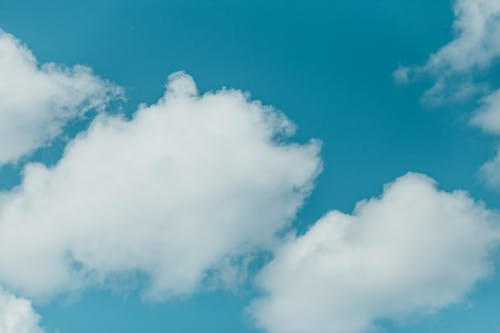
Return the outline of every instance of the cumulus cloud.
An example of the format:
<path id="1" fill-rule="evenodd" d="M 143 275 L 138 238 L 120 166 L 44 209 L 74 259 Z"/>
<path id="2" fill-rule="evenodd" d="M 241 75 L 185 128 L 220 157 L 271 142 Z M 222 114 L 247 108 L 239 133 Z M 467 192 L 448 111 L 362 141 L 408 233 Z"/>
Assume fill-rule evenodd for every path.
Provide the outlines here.
<path id="1" fill-rule="evenodd" d="M 43 330 L 39 326 L 40 317 L 33 309 L 30 302 L 25 299 L 16 297 L 0 289 L 0 333 L 43 333 Z"/>
<path id="2" fill-rule="evenodd" d="M 257 324 L 271 333 L 360 333 L 374 328 L 374 322 L 379 319 L 403 319 L 412 314 L 432 312 L 461 300 L 476 282 L 488 275 L 492 269 L 490 253 L 499 240 L 498 216 L 487 210 L 479 203 L 473 201 L 465 192 L 457 191 L 449 193 L 438 190 L 433 180 L 418 174 L 408 174 L 386 186 L 382 196 L 358 203 L 352 215 L 347 215 L 337 211 L 330 212 L 303 235 L 291 237 L 277 252 L 274 259 L 259 274 L 257 281 L 265 294 L 252 303 L 249 309 Z"/>
<path id="3" fill-rule="evenodd" d="M 102 109 L 113 97 L 120 95 L 120 89 L 94 75 L 89 68 L 81 66 L 69 68 L 52 63 L 39 65 L 30 50 L 22 44 L 15 37 L 0 30 L 0 164 L 15 162 L 21 157 L 48 143 L 52 139 L 61 133 L 63 127 L 69 120 L 79 116 L 92 109 Z"/>
<path id="4" fill-rule="evenodd" d="M 69 143 L 61 160 L 53 167 L 36 164 L 26 165 L 22 184 L 11 191 L 0 194 L 0 283 L 12 289 L 37 298 L 82 288 L 89 284 L 102 283 L 127 273 L 140 273 L 148 278 L 149 284 L 144 296 L 154 298 L 187 295 L 197 290 L 210 276 L 222 281 L 237 276 L 246 255 L 272 246 L 278 233 L 288 226 L 313 186 L 313 181 L 321 169 L 320 144 L 314 140 L 306 144 L 288 143 L 288 139 L 294 132 L 294 125 L 281 113 L 256 101 L 251 101 L 247 95 L 237 90 L 225 89 L 200 95 L 191 77 L 181 72 L 170 76 L 165 95 L 155 105 L 141 107 L 130 120 L 108 115 L 97 116 L 88 130 Z"/>

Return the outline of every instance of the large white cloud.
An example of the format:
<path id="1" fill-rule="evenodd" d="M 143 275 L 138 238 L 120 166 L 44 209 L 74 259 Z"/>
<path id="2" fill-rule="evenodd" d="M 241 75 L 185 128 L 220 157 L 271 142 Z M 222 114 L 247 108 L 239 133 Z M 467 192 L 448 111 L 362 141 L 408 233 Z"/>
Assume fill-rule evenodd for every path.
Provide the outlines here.
<path id="1" fill-rule="evenodd" d="M 81 66 L 68 68 L 51 63 L 39 65 L 32 53 L 13 36 L 0 30 L 0 164 L 17 161 L 21 157 L 32 152 L 38 147 L 42 146 L 61 133 L 63 127 L 70 119 L 80 116 L 89 110 L 103 108 L 110 99 L 120 94 L 120 89 L 104 81 L 93 75 L 89 68 Z"/>
<path id="2" fill-rule="evenodd" d="M 278 232 L 288 225 L 311 190 L 313 181 L 320 170 L 319 143 L 314 140 L 306 144 L 288 144 L 287 139 L 294 131 L 294 126 L 280 113 L 255 101 L 240 91 L 226 89 L 200 96 L 191 77 L 180 72 L 170 76 L 165 96 L 155 105 L 140 108 L 131 120 L 113 116 L 102 115 L 95 119 L 88 130 L 69 144 L 61 160 L 51 169 L 39 164 L 27 164 L 22 184 L 14 190 L 0 194 L 0 283 L 14 290 L 36 297 L 50 296 L 59 292 L 81 288 L 88 284 L 103 282 L 124 273 L 142 273 L 150 279 L 146 297 L 159 298 L 193 293 L 206 278 L 231 280 L 241 266 L 243 256 L 272 245 Z"/>
<path id="3" fill-rule="evenodd" d="M 39 326 L 40 317 L 33 309 L 30 302 L 25 299 L 16 297 L 0 289 L 0 333 L 43 333 L 43 330 Z"/>
<path id="4" fill-rule="evenodd" d="M 258 283 L 265 295 L 254 301 L 249 308 L 258 325 L 271 333 L 359 333 L 372 329 L 376 319 L 400 319 L 417 312 L 422 313 L 435 311 L 452 303 L 460 301 L 476 282 L 488 275 L 492 269 L 490 252 L 499 240 L 498 216 L 487 210 L 479 203 L 473 201 L 466 193 L 459 191 L 449 193 L 437 190 L 432 180 L 419 174 L 408 174 L 386 186 L 382 196 L 358 203 L 352 216 L 335 211 L 330 212 L 302 236 L 293 236 L 277 252 L 275 257 L 263 270 L 258 277 Z"/>

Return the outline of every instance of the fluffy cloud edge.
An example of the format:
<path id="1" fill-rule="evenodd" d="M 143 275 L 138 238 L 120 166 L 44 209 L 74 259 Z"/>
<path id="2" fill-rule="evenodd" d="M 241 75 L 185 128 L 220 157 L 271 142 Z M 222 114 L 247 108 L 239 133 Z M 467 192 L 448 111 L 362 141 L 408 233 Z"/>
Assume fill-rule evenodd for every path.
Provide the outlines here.
<path id="1" fill-rule="evenodd" d="M 63 132 L 64 127 L 67 122 L 82 116 L 91 110 L 103 111 L 111 101 L 123 98 L 123 89 L 108 81 L 102 79 L 95 75 L 90 68 L 80 65 L 69 67 L 53 63 L 39 64 L 32 52 L 19 40 L 14 36 L 0 29 L 0 75 L 2 79 L 0 83 L 0 164 L 13 163 L 46 145 Z"/>
<path id="2" fill-rule="evenodd" d="M 380 319 L 399 319 L 413 314 L 434 312 L 447 306 L 461 301 L 477 282 L 489 275 L 494 267 L 490 256 L 500 240 L 499 218 L 496 212 L 489 211 L 480 203 L 476 202 L 463 191 L 445 192 L 437 189 L 435 181 L 423 175 L 410 173 L 385 186 L 381 197 L 360 201 L 351 216 L 335 211 L 329 213 L 317 222 L 303 235 L 292 235 L 276 253 L 274 259 L 264 267 L 257 278 L 257 285 L 264 295 L 254 300 L 247 309 L 257 326 L 271 333 L 361 333 L 375 328 L 375 322 Z"/>
<path id="3" fill-rule="evenodd" d="M 17 297 L 0 288 L 0 333 L 44 333 L 44 330 L 40 326 L 40 315 L 35 312 L 30 301 L 26 299 Z"/>
<path id="4" fill-rule="evenodd" d="M 170 75 L 165 94 L 155 105 L 141 106 L 130 121 L 119 116 L 102 115 L 96 118 L 88 129 L 69 143 L 61 160 L 51 168 L 38 164 L 28 164 L 24 172 L 23 183 L 12 191 L 0 193 L 0 281 L 11 289 L 38 299 L 103 283 L 117 275 L 129 272 L 145 273 L 151 283 L 144 296 L 153 300 L 189 295 L 197 291 L 205 277 L 215 274 L 214 281 L 228 282 L 245 269 L 239 265 L 247 261 L 237 259 L 274 246 L 278 232 L 288 227 L 314 186 L 314 182 L 321 169 L 320 142 L 315 140 L 302 144 L 288 142 L 296 127 L 280 112 L 251 99 L 247 93 L 231 89 L 225 89 L 200 95 L 192 78 L 183 72 Z M 14 260 L 8 253 L 19 253 Z M 20 238 L 31 240 L 21 245 Z M 37 277 L 30 273 L 34 270 L 38 272 Z"/>

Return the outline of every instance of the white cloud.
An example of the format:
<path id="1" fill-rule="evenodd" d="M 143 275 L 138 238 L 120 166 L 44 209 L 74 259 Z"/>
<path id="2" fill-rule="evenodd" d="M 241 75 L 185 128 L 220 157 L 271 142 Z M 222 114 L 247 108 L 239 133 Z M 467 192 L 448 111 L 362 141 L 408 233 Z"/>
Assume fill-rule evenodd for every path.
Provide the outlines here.
<path id="1" fill-rule="evenodd" d="M 482 106 L 476 111 L 475 115 L 472 119 L 472 123 L 491 133 L 499 135 L 500 133 L 500 89 L 496 91 L 483 98 L 482 102 Z"/>
<path id="2" fill-rule="evenodd" d="M 437 190 L 432 179 L 417 174 L 407 174 L 386 187 L 382 196 L 358 203 L 353 214 L 349 216 L 334 210 L 320 220 L 304 235 L 291 237 L 276 254 L 274 259 L 260 273 L 257 280 L 265 295 L 251 303 L 249 310 L 256 319 L 257 325 L 272 333 L 360 333 L 374 328 L 374 322 L 378 319 L 402 319 L 412 314 L 432 312 L 461 300 L 476 282 L 488 275 L 492 269 L 490 252 L 499 240 L 498 217 L 470 198 L 466 193 L 459 191 L 449 193 Z"/>
<path id="3" fill-rule="evenodd" d="M 456 38 L 433 54 L 425 66 L 426 70 L 439 72 L 443 71 L 461 72 L 468 71 L 472 69 L 482 69 L 489 66 L 493 59 L 500 55 L 500 2 L 496 0 L 456 0 L 454 3 L 454 9 L 455 19 L 453 27 L 456 34 Z"/>
<path id="4" fill-rule="evenodd" d="M 421 75 L 429 75 L 435 78 L 435 84 L 424 93 L 423 100 L 429 104 L 438 105 L 450 101 L 460 102 L 481 97 L 481 107 L 472 114 L 471 123 L 490 133 L 500 134 L 500 89 L 491 87 L 488 81 L 488 72 L 500 56 L 500 0 L 454 0 L 454 19 L 453 27 L 455 38 L 431 55 L 428 60 L 423 66 L 401 67 L 394 71 L 393 76 L 397 82 L 406 82 Z M 491 185 L 500 183 L 500 164 L 494 159 L 483 166 L 481 173 L 485 180 Z M 498 164 L 499 168 L 495 169 Z"/>
<path id="5" fill-rule="evenodd" d="M 473 74 L 487 69 L 495 59 L 500 56 L 500 2 L 496 0 L 454 0 L 454 11 L 455 19 L 453 25 L 453 29 L 455 33 L 455 38 L 429 57 L 428 61 L 423 66 L 399 67 L 393 74 L 394 78 L 399 81 L 424 74 L 430 74 L 436 78 L 436 84 L 423 95 L 425 101 L 435 104 L 441 103 L 446 100 L 462 100 L 483 93 L 487 90 L 486 84 L 474 82 L 472 78 Z"/>
<path id="6" fill-rule="evenodd" d="M 455 33 L 455 38 L 430 56 L 427 62 L 424 66 L 408 68 L 406 67 L 399 67 L 395 73 L 403 73 L 403 70 L 410 72 L 425 72 L 434 74 L 440 77 L 451 74 L 468 72 L 472 70 L 484 69 L 488 67 L 494 59 L 500 56 L 500 3 L 496 0 L 454 0 L 454 11 L 455 19 L 453 25 L 453 29 Z"/>
<path id="7" fill-rule="evenodd" d="M 32 53 L 13 36 L 0 30 L 0 164 L 17 161 L 21 157 L 48 143 L 52 139 L 61 133 L 63 127 L 70 119 L 80 116 L 89 110 L 103 108 L 110 99 L 120 94 L 120 89 L 104 81 L 93 75 L 89 68 L 81 66 L 68 68 L 51 63 L 39 65 Z"/>
<path id="8" fill-rule="evenodd" d="M 43 330 L 39 326 L 40 317 L 33 309 L 30 302 L 25 299 L 16 297 L 0 289 L 0 333 L 43 333 Z"/>
<path id="9" fill-rule="evenodd" d="M 407 67 L 401 66 L 393 72 L 393 78 L 397 83 L 404 84 L 408 83 L 410 81 L 411 69 Z"/>
<path id="10" fill-rule="evenodd" d="M 480 127 L 486 131 L 500 136 L 500 89 L 482 99 L 481 106 L 476 112 L 471 122 L 475 125 Z M 491 160 L 484 164 L 479 171 L 479 174 L 486 184 L 492 188 L 500 188 L 500 150 L 498 150 L 496 156 Z"/>
<path id="11" fill-rule="evenodd" d="M 500 188 L 500 148 L 496 154 L 495 158 L 485 163 L 481 168 L 479 172 L 480 175 L 487 184 L 493 188 Z"/>
<path id="12" fill-rule="evenodd" d="M 165 96 L 155 105 L 140 108 L 131 120 L 105 115 L 97 117 L 88 130 L 69 144 L 61 160 L 51 169 L 39 164 L 27 164 L 22 185 L 9 192 L 0 194 L 0 284 L 34 297 L 44 297 L 102 282 L 125 273 L 142 273 L 151 280 L 145 297 L 158 298 L 190 294 L 198 289 L 206 277 L 215 276 L 220 279 L 233 278 L 243 256 L 272 245 L 277 233 L 288 225 L 313 187 L 312 183 L 320 170 L 319 143 L 313 140 L 307 144 L 289 144 L 285 139 L 294 133 L 294 126 L 280 113 L 255 101 L 251 101 L 241 91 L 224 89 L 214 93 L 198 94 L 192 78 L 182 73 L 174 73 L 170 78 Z"/>

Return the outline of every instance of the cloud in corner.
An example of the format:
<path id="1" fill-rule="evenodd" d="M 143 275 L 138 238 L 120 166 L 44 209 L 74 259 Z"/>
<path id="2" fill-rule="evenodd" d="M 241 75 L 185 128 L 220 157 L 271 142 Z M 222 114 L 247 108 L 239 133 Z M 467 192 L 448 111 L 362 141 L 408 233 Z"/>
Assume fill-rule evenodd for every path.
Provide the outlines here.
<path id="1" fill-rule="evenodd" d="M 88 67 L 78 66 L 70 68 L 52 63 L 39 64 L 31 51 L 12 35 L 0 30 L 0 96 L 0 165 L 17 161 L 22 157 L 47 144 L 62 132 L 64 125 L 70 120 L 80 116 L 92 109 L 103 109 L 111 100 L 120 96 L 122 92 L 120 88 L 95 76 Z"/>
<path id="2" fill-rule="evenodd" d="M 482 204 L 473 201 L 465 192 L 457 191 L 450 193 L 438 190 L 433 180 L 425 176 L 417 174 L 408 174 L 386 186 L 382 196 L 359 202 L 351 216 L 337 211 L 330 212 L 303 235 L 291 237 L 276 253 L 275 258 L 261 271 L 256 282 L 263 292 L 263 296 L 253 301 L 249 309 L 258 326 L 270 333 L 360 333 L 372 330 L 378 319 L 401 319 L 414 314 L 433 312 L 454 303 L 461 301 L 476 283 L 491 273 L 493 266 L 491 256 L 500 239 L 499 215 L 484 208 Z"/>
<path id="3" fill-rule="evenodd" d="M 39 325 L 40 317 L 33 309 L 30 301 L 22 298 L 19 298 L 0 289 L 0 333 L 44 333 L 44 330 L 41 329 Z"/>

